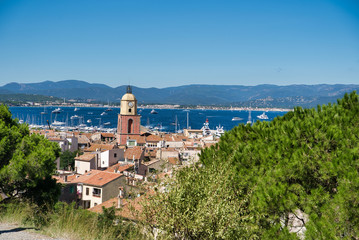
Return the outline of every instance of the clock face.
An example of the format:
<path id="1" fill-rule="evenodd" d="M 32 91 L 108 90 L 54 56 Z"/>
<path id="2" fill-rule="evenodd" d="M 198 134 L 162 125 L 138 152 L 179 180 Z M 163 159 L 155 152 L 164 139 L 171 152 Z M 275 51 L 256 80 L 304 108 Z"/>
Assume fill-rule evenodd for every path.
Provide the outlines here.
<path id="1" fill-rule="evenodd" d="M 129 107 L 133 107 L 134 105 L 134 103 L 132 102 L 130 102 L 128 103 Z"/>

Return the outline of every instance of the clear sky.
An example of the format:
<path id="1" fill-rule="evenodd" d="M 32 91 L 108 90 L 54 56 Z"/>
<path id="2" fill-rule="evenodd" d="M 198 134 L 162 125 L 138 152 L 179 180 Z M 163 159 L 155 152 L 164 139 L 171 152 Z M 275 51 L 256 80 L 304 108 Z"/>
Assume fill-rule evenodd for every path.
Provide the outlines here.
<path id="1" fill-rule="evenodd" d="M 71 79 L 83 80 L 93 83 L 102 83 L 115 87 L 129 83 L 141 87 L 163 87 L 193 84 L 207 84 L 246 85 L 269 84 L 286 85 L 293 84 L 346 83 L 359 84 L 359 0 L 175 0 L 22 0 L 0 0 L 0 87 L 10 82 L 28 83 L 48 80 L 55 81 Z"/>

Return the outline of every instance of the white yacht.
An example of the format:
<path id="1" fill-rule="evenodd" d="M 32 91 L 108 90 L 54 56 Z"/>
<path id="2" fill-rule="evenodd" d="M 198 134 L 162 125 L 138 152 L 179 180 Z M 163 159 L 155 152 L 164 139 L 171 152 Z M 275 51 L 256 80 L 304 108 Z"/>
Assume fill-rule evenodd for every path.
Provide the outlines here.
<path id="1" fill-rule="evenodd" d="M 234 117 L 233 116 L 232 121 L 240 121 L 244 119 L 239 117 L 238 117 Z"/>
<path id="2" fill-rule="evenodd" d="M 65 122 L 56 121 L 56 120 L 51 124 L 54 126 L 64 126 L 65 124 Z"/>
<path id="3" fill-rule="evenodd" d="M 153 109 L 152 109 L 150 113 L 151 114 L 158 114 L 158 112 Z"/>
<path id="4" fill-rule="evenodd" d="M 225 133 L 223 129 L 223 126 L 219 125 L 220 126 L 216 126 L 216 130 L 215 135 L 218 137 L 220 137 Z"/>
<path id="5" fill-rule="evenodd" d="M 201 129 L 203 133 L 203 136 L 207 136 L 211 135 L 211 131 L 209 127 L 209 125 L 208 118 L 207 118 Z"/>
<path id="6" fill-rule="evenodd" d="M 257 116 L 257 118 L 264 120 L 269 119 L 268 117 L 265 113 L 264 111 L 262 114 Z"/>
<path id="7" fill-rule="evenodd" d="M 54 113 L 56 113 L 54 114 L 61 113 L 62 112 L 61 108 L 57 108 L 51 112 Z"/>

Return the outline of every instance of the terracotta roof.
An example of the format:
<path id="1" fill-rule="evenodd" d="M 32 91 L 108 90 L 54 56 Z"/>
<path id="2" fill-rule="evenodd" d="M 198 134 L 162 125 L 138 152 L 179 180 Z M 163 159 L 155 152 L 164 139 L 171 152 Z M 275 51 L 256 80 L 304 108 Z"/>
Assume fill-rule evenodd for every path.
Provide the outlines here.
<path id="1" fill-rule="evenodd" d="M 132 200 L 130 199 L 122 199 L 121 202 L 121 208 L 117 208 L 118 206 L 118 198 L 116 197 L 102 203 L 92 208 L 88 209 L 88 210 L 93 212 L 102 213 L 102 207 L 103 205 L 106 209 L 107 208 L 114 206 L 116 209 L 116 215 L 121 216 L 125 218 L 135 220 L 139 220 L 140 217 L 139 217 L 143 209 L 142 202 L 147 200 L 148 196 L 154 195 L 156 193 L 152 190 L 150 190 L 150 191 L 143 195 Z"/>
<path id="2" fill-rule="evenodd" d="M 163 152 L 179 152 L 174 148 L 165 148 L 167 149 L 162 149 Z"/>
<path id="3" fill-rule="evenodd" d="M 87 153 L 88 152 L 84 153 L 84 154 L 74 158 L 76 159 L 74 160 L 85 161 L 91 161 L 94 157 L 95 159 L 95 154 L 91 153 Z"/>
<path id="4" fill-rule="evenodd" d="M 129 139 L 134 140 L 136 140 L 137 144 L 145 144 L 145 138 L 144 136 L 134 135 L 133 136 L 129 136 Z"/>
<path id="5" fill-rule="evenodd" d="M 158 142 L 162 140 L 162 137 L 161 137 L 157 135 L 150 135 L 146 137 L 146 142 Z"/>
<path id="6" fill-rule="evenodd" d="M 84 135 L 79 135 L 77 136 L 78 140 L 78 143 L 82 144 L 86 144 L 90 143 L 90 141 L 88 137 Z"/>
<path id="7" fill-rule="evenodd" d="M 100 187 L 105 185 L 110 182 L 123 176 L 122 174 L 106 172 L 107 171 L 100 171 L 100 172 L 96 174 L 81 183 L 88 185 L 98 186 Z"/>
<path id="8" fill-rule="evenodd" d="M 179 165 L 180 163 L 178 158 L 174 157 L 168 157 L 168 162 L 172 164 L 173 165 Z"/>
<path id="9" fill-rule="evenodd" d="M 82 183 L 88 185 L 99 186 L 99 187 L 103 186 L 112 181 L 124 175 L 120 174 L 114 173 L 109 172 L 96 170 L 92 170 L 77 178 L 70 182 L 75 183 Z"/>
<path id="10" fill-rule="evenodd" d="M 98 151 L 96 150 L 101 151 L 99 150 L 104 151 L 114 149 L 115 145 L 113 144 L 90 144 L 92 145 L 88 148 L 85 148 L 84 151 L 91 152 Z"/>
<path id="11" fill-rule="evenodd" d="M 135 165 L 133 164 L 127 164 L 123 165 L 122 163 L 118 163 L 114 165 L 110 167 L 109 167 L 105 170 L 103 171 L 113 172 L 117 169 L 118 172 L 122 172 L 128 169 L 133 167 Z"/>
<path id="12" fill-rule="evenodd" d="M 92 170 L 82 175 L 76 175 L 76 177 L 70 181 L 73 183 L 81 183 L 86 180 L 92 177 L 98 173 L 102 171 L 99 170 Z"/>
<path id="13" fill-rule="evenodd" d="M 113 138 L 116 136 L 112 133 L 101 133 L 101 136 L 107 138 Z"/>
<path id="14" fill-rule="evenodd" d="M 52 175 L 52 178 L 56 180 L 57 183 L 66 183 L 64 181 L 60 176 Z"/>
<path id="15" fill-rule="evenodd" d="M 126 149 L 124 154 L 124 158 L 131 159 L 140 159 L 142 154 L 144 150 L 140 147 L 138 146 L 134 146 L 136 147 Z"/>

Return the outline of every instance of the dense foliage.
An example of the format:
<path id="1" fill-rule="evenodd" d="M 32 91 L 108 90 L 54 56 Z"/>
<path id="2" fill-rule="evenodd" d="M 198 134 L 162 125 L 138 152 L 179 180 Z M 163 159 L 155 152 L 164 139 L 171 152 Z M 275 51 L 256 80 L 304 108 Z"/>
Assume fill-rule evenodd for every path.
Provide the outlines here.
<path id="1" fill-rule="evenodd" d="M 6 106 L 0 104 L 0 191 L 6 195 L 10 199 L 26 199 L 31 201 L 40 205 L 47 203 L 51 204 L 56 202 L 60 192 L 60 187 L 51 176 L 56 170 L 55 160 L 59 156 L 60 150 L 58 144 L 49 141 L 42 136 L 38 135 L 29 135 L 29 131 L 27 125 L 17 123 L 17 121 L 11 118 L 11 114 Z"/>
<path id="2" fill-rule="evenodd" d="M 295 239 L 301 236 L 298 232 L 304 233 L 305 239 L 358 239 L 359 235 L 359 108 L 358 95 L 354 92 L 333 104 L 319 106 L 315 109 L 296 108 L 282 117 L 278 117 L 271 122 L 257 122 L 253 125 L 240 125 L 225 134 L 216 146 L 202 151 L 199 164 L 184 168 L 177 172 L 173 180 L 161 184 L 156 195 L 148 203 L 145 213 L 146 223 L 163 230 L 162 233 L 172 238 L 199 239 Z M 294 217 L 299 223 L 292 223 Z"/>
<path id="3" fill-rule="evenodd" d="M 75 159 L 76 155 L 79 154 L 79 151 L 72 152 L 68 150 L 63 152 L 60 155 L 60 169 L 69 170 L 74 169 Z"/>

